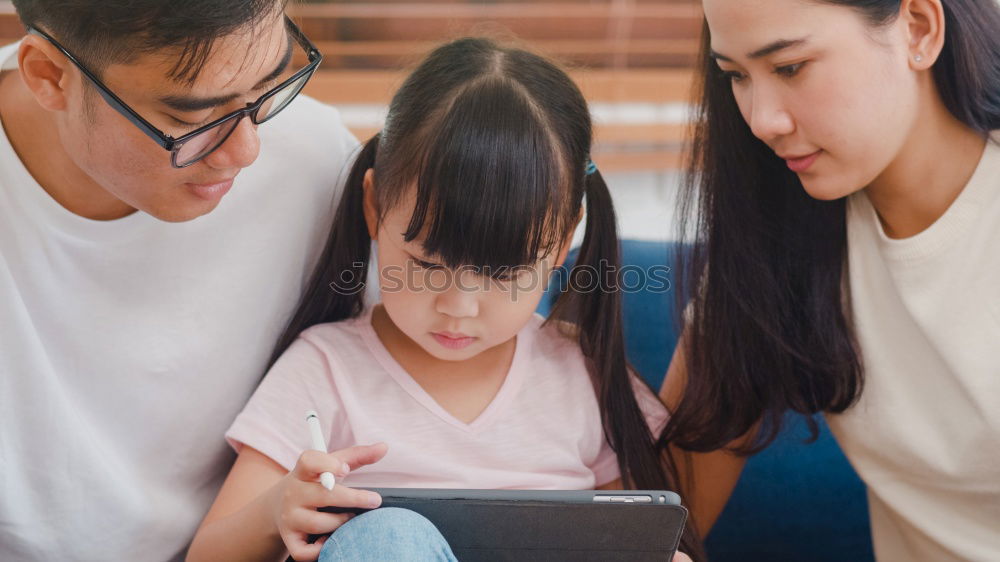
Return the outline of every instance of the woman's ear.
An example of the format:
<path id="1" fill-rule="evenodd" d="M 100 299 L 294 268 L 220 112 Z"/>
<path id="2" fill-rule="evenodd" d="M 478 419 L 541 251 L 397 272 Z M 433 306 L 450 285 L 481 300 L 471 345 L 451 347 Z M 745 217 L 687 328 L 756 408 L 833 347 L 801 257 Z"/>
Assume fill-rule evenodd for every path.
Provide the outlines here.
<path id="1" fill-rule="evenodd" d="M 910 66 L 915 70 L 926 70 L 933 66 L 942 51 L 945 39 L 945 15 L 941 0 L 903 0 L 900 9 L 901 22 L 905 25 Z"/>
<path id="2" fill-rule="evenodd" d="M 72 63 L 50 43 L 38 35 L 28 34 L 22 40 L 18 50 L 18 61 L 21 78 L 40 106 L 49 111 L 64 111 L 67 107 L 67 87 L 70 81 L 70 74 L 67 67 Z"/>
<path id="3" fill-rule="evenodd" d="M 377 243 L 378 225 L 378 212 L 374 192 L 374 170 L 370 167 L 365 174 L 363 182 L 363 190 L 364 194 L 363 199 L 364 217 L 370 238 Z"/>

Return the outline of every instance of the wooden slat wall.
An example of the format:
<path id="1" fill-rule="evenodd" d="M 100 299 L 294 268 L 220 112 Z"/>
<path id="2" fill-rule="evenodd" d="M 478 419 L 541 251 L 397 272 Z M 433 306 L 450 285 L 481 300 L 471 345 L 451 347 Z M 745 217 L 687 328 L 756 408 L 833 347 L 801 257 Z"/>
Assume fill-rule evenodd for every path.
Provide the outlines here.
<path id="1" fill-rule="evenodd" d="M 697 50 L 702 18 L 700 3 L 695 0 L 553 0 L 544 2 L 439 0 L 434 2 L 342 1 L 331 3 L 293 3 L 289 12 L 324 55 L 324 64 L 305 91 L 316 98 L 332 104 L 385 104 L 418 59 L 441 41 L 467 35 L 484 35 L 517 43 L 566 64 L 591 103 L 614 104 L 686 104 L 692 93 L 692 66 Z M 679 166 L 686 129 L 685 124 L 597 123 L 595 158 L 604 170 L 675 169 Z M 18 39 L 24 31 L 9 1 L 0 0 L 0 44 Z M 369 126 L 356 126 L 355 133 L 362 138 L 375 131 Z"/>

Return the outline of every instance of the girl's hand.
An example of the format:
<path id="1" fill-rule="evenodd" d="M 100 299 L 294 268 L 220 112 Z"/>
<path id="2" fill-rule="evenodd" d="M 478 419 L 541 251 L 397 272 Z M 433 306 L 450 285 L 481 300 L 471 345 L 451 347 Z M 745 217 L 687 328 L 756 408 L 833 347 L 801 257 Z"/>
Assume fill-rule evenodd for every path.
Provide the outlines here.
<path id="1" fill-rule="evenodd" d="M 678 551 L 673 558 L 673 562 L 692 562 L 691 558 L 687 555 Z"/>
<path id="2" fill-rule="evenodd" d="M 316 560 L 327 537 L 312 544 L 307 543 L 309 535 L 330 534 L 354 515 L 318 512 L 317 508 L 332 507 L 372 509 L 381 505 L 381 497 L 373 492 L 345 487 L 338 483 L 330 492 L 319 483 L 320 474 L 331 471 L 339 481 L 352 470 L 378 461 L 387 453 L 387 447 L 383 442 L 375 445 L 353 447 L 331 453 L 308 450 L 302 454 L 293 470 L 272 489 L 272 499 L 274 523 L 290 555 L 297 561 Z"/>

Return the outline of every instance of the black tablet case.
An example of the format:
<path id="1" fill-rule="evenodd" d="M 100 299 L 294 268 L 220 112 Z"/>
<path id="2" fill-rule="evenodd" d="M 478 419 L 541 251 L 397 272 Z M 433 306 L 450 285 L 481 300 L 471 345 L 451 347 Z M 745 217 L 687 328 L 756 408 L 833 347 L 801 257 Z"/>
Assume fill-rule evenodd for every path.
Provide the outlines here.
<path id="1" fill-rule="evenodd" d="M 687 510 L 679 505 L 593 504 L 574 504 L 549 502 L 409 499 L 386 497 L 381 507 L 400 507 L 420 513 L 436 525 L 460 562 L 501 561 L 578 562 L 612 562 L 669 561 L 677 548 L 687 515 Z"/>

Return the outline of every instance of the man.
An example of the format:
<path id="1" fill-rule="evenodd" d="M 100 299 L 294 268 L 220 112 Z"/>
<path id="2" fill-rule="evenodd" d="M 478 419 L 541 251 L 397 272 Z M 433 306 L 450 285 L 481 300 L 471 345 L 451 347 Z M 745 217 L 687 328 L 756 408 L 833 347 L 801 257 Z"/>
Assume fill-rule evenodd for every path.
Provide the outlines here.
<path id="1" fill-rule="evenodd" d="M 356 144 L 334 109 L 302 96 L 293 99 L 320 59 L 309 41 L 284 16 L 284 0 L 15 0 L 14 4 L 29 33 L 17 44 L 0 49 L 0 329 L 0 560 L 167 560 L 181 558 L 233 457 L 221 437 L 259 381 L 275 340 L 295 305 L 330 223 L 339 177 Z"/>

